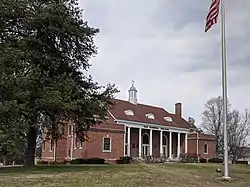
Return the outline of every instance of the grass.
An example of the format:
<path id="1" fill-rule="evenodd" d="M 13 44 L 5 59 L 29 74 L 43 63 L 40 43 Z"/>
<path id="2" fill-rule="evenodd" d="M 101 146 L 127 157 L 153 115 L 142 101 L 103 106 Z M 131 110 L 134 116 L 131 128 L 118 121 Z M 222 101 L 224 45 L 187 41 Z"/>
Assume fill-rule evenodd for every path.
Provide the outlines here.
<path id="1" fill-rule="evenodd" d="M 46 187 L 123 187 L 141 187 L 139 186 L 148 187 L 168 187 L 172 186 L 177 187 L 246 187 L 250 186 L 250 166 L 242 165 L 230 165 L 230 174 L 234 180 L 229 182 L 221 180 L 221 174 L 215 172 L 216 168 L 222 167 L 221 165 L 209 164 L 134 164 L 130 165 L 107 165 L 85 166 L 80 165 L 78 166 L 67 165 L 61 166 L 38 166 L 31 168 L 0 168 L 0 186 L 16 187 L 21 186 L 37 187 L 41 186 Z"/>

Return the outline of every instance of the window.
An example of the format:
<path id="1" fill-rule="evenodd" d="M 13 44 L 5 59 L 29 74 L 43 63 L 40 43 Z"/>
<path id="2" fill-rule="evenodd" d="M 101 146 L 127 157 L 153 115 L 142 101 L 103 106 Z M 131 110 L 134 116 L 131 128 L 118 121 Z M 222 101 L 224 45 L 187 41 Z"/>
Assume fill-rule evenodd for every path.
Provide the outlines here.
<path id="1" fill-rule="evenodd" d="M 77 149 L 77 143 L 78 141 L 76 136 L 75 135 L 74 142 L 74 149 Z"/>
<path id="2" fill-rule="evenodd" d="M 146 117 L 150 119 L 154 119 L 154 115 L 151 113 L 147 114 L 146 113 Z"/>
<path id="3" fill-rule="evenodd" d="M 68 149 L 68 157 L 71 157 L 71 151 L 72 150 Z"/>
<path id="4" fill-rule="evenodd" d="M 208 154 L 208 145 L 206 143 L 204 146 L 204 154 Z"/>
<path id="5" fill-rule="evenodd" d="M 72 126 L 70 125 L 68 125 L 68 135 L 71 136 L 72 132 Z"/>
<path id="6" fill-rule="evenodd" d="M 81 140 L 79 143 L 79 149 L 82 149 L 83 145 L 83 142 Z"/>
<path id="7" fill-rule="evenodd" d="M 45 148 L 46 142 L 47 141 L 43 140 L 42 150 L 45 151 Z"/>
<path id="8" fill-rule="evenodd" d="M 111 152 L 111 138 L 107 137 L 104 137 L 103 140 L 103 152 Z"/>
<path id="9" fill-rule="evenodd" d="M 134 116 L 134 114 L 132 110 L 126 110 L 124 111 L 126 115 L 129 115 Z"/>
<path id="10" fill-rule="evenodd" d="M 53 149 L 53 144 L 54 146 L 52 139 L 50 139 L 50 151 L 54 150 Z"/>
<path id="11" fill-rule="evenodd" d="M 167 146 L 168 139 L 167 139 L 166 135 L 163 135 L 162 145 L 163 144 L 165 146 Z"/>
<path id="12" fill-rule="evenodd" d="M 165 120 L 169 122 L 172 122 L 172 118 L 168 116 L 169 117 L 164 117 Z"/>
<path id="13" fill-rule="evenodd" d="M 146 133 L 145 132 L 142 136 L 142 137 L 143 142 L 142 140 L 143 144 L 149 144 L 149 135 Z"/>
<path id="14" fill-rule="evenodd" d="M 63 123 L 61 126 L 61 132 L 64 137 L 65 134 L 65 127 Z"/>

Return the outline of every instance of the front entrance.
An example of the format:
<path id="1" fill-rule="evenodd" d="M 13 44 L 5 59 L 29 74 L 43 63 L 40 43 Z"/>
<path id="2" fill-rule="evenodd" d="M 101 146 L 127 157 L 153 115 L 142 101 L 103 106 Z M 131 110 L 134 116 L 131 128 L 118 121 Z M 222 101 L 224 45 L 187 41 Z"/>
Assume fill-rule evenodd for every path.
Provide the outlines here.
<path id="1" fill-rule="evenodd" d="M 149 156 L 149 147 L 150 149 L 149 142 L 149 135 L 146 133 L 145 132 L 142 136 L 143 141 L 142 142 L 142 156 Z"/>
<path id="2" fill-rule="evenodd" d="M 166 157 L 167 157 L 167 146 L 163 146 L 163 156 Z"/>
<path id="3" fill-rule="evenodd" d="M 167 146 L 167 142 L 168 140 L 166 136 L 164 134 L 163 137 L 163 146 L 162 144 L 163 148 L 163 156 L 166 157 L 167 157 L 168 151 Z"/>
<path id="4" fill-rule="evenodd" d="M 149 145 L 147 144 L 143 144 L 142 147 L 142 155 L 145 156 L 149 156 Z"/>

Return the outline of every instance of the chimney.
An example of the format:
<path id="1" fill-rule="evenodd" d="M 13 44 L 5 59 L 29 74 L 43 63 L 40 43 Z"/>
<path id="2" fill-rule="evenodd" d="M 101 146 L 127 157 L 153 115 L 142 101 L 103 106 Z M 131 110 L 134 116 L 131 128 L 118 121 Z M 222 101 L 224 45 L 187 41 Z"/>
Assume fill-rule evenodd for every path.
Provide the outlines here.
<path id="1" fill-rule="evenodd" d="M 175 104 L 175 114 L 180 117 L 182 117 L 182 104 L 179 102 Z"/>

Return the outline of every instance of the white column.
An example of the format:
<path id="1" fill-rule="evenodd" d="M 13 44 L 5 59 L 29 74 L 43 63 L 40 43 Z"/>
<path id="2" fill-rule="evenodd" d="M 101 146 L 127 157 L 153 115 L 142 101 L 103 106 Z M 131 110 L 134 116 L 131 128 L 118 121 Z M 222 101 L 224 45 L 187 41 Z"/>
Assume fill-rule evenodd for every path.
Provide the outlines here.
<path id="1" fill-rule="evenodd" d="M 127 155 L 130 156 L 130 127 L 128 127 L 128 133 L 127 134 L 128 138 L 126 139 L 128 139 L 127 146 Z"/>
<path id="2" fill-rule="evenodd" d="M 172 133 L 170 130 L 169 135 L 169 158 L 172 158 Z"/>
<path id="3" fill-rule="evenodd" d="M 124 156 L 126 156 L 126 142 L 127 144 L 126 139 L 126 125 L 124 125 Z"/>
<path id="4" fill-rule="evenodd" d="M 160 134 L 160 156 L 163 156 L 163 132 L 161 129 Z"/>
<path id="5" fill-rule="evenodd" d="M 142 130 L 143 129 L 139 128 L 139 146 L 138 144 L 139 148 L 139 158 L 141 158 L 142 154 L 142 138 L 141 140 L 142 136 Z"/>
<path id="6" fill-rule="evenodd" d="M 180 156 L 180 133 L 178 133 L 178 138 L 177 151 L 177 158 L 181 157 Z"/>
<path id="7" fill-rule="evenodd" d="M 188 144 L 187 146 L 188 141 L 187 143 L 188 134 L 186 132 L 185 137 L 185 153 L 187 153 L 188 149 Z"/>
<path id="8" fill-rule="evenodd" d="M 152 129 L 150 129 L 150 156 L 152 156 L 153 150 L 152 152 L 153 148 L 152 150 L 153 146 L 152 142 L 153 138 L 152 133 Z"/>

